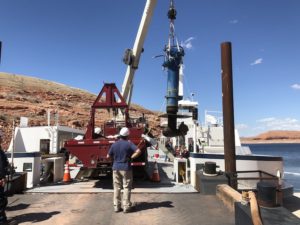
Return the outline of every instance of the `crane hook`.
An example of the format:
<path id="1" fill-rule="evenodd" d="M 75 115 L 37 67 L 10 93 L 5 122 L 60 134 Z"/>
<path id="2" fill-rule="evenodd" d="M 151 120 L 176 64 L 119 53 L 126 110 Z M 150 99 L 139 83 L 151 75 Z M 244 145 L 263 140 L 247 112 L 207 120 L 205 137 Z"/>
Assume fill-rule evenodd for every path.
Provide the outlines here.
<path id="1" fill-rule="evenodd" d="M 168 18 L 171 20 L 175 20 L 176 18 L 177 12 L 174 6 L 174 4 L 173 0 L 171 0 L 170 3 L 170 7 L 168 11 Z"/>

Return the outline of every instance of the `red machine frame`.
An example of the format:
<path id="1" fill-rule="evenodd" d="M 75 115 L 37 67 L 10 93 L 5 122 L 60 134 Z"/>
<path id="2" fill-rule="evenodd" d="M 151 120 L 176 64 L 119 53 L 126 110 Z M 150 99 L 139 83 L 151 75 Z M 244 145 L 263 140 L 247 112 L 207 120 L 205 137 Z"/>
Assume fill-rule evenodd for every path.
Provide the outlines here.
<path id="1" fill-rule="evenodd" d="M 134 120 L 129 118 L 129 108 L 119 91 L 114 83 L 105 83 L 103 87 L 91 108 L 90 119 L 87 128 L 87 130 L 82 140 L 75 140 L 77 139 L 68 140 L 65 144 L 65 149 L 80 160 L 85 168 L 94 168 L 98 175 L 106 175 L 111 173 L 112 161 L 106 158 L 109 149 L 112 144 L 117 141 L 119 132 L 120 129 L 124 126 L 128 127 L 130 131 L 129 140 L 139 147 L 142 151 L 142 154 L 132 162 L 132 166 L 134 166 L 134 174 L 141 176 L 146 176 L 147 156 L 147 148 L 145 140 L 144 140 L 141 135 L 147 132 L 146 121 L 143 116 Z M 101 126 L 102 132 L 101 134 L 95 134 L 95 114 L 97 109 L 103 109 L 112 110 L 115 115 L 117 115 L 120 109 L 126 118 L 120 122 L 116 120 L 111 120 L 106 122 Z"/>

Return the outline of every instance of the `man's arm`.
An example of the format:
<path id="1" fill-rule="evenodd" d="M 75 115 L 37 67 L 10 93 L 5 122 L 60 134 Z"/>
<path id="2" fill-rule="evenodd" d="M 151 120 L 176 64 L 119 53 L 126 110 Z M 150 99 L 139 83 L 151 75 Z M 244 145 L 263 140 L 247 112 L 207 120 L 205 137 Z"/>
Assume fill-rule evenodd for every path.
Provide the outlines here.
<path id="1" fill-rule="evenodd" d="M 141 150 L 139 148 L 132 154 L 131 159 L 135 159 L 136 158 L 141 154 Z"/>
<path id="2" fill-rule="evenodd" d="M 112 151 L 113 146 L 114 145 L 110 146 L 109 150 L 106 157 L 108 158 L 106 159 L 111 159 L 112 161 L 113 157 L 113 149 Z"/>

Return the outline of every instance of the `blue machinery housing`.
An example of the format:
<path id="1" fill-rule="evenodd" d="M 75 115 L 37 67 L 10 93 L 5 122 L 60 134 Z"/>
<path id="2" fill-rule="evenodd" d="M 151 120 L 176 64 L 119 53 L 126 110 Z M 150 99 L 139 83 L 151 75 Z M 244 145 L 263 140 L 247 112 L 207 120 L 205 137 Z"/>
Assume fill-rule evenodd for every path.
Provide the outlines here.
<path id="1" fill-rule="evenodd" d="M 163 64 L 163 67 L 167 68 L 168 73 L 167 82 L 167 96 L 166 94 L 167 104 L 166 109 L 168 121 L 168 126 L 163 131 L 163 135 L 169 137 L 184 135 L 188 132 L 188 127 L 182 123 L 177 130 L 177 122 L 178 102 L 183 97 L 178 95 L 179 79 L 179 73 L 180 67 L 182 63 L 182 59 L 184 55 L 184 49 L 180 46 L 166 46 L 165 50 L 166 54 L 165 61 Z"/>
<path id="2" fill-rule="evenodd" d="M 177 39 L 175 37 L 174 21 L 176 18 L 177 13 L 174 6 L 174 2 L 171 0 L 170 3 L 170 7 L 168 13 L 168 17 L 170 21 L 169 43 L 166 46 L 164 50 L 165 52 L 165 60 L 162 66 L 167 69 L 168 73 L 167 82 L 167 92 L 166 96 L 167 102 L 166 110 L 168 121 L 168 125 L 163 131 L 163 135 L 167 137 L 182 136 L 186 135 L 188 128 L 184 123 L 181 123 L 177 130 L 177 122 L 178 114 L 177 116 L 178 108 L 178 102 L 183 97 L 178 95 L 179 83 L 179 74 L 180 68 L 183 63 L 184 50 L 183 47 L 179 46 Z"/>

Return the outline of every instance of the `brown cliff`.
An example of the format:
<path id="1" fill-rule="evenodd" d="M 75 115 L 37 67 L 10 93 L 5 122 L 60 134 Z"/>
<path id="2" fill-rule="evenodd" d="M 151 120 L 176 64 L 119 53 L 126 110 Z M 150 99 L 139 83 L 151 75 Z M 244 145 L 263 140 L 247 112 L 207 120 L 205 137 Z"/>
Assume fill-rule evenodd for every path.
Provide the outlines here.
<path id="1" fill-rule="evenodd" d="M 17 126 L 21 117 L 29 117 L 29 126 L 47 125 L 47 110 L 57 111 L 59 115 L 59 124 L 77 128 L 85 129 L 89 119 L 90 107 L 97 96 L 86 91 L 76 88 L 72 88 L 62 84 L 31 77 L 0 72 L 0 128 L 5 134 L 4 139 L 3 148 L 7 149 L 12 133 L 12 121 L 15 120 Z M 242 143 L 300 143 L 300 131 L 270 131 L 254 137 L 241 137 Z M 130 110 L 130 115 L 134 117 L 142 116 L 143 112 L 148 121 L 153 133 L 157 136 L 160 132 L 158 112 L 154 112 L 132 103 Z M 111 118 L 111 116 L 105 112 L 101 112 L 98 122 L 100 123 Z M 100 92 L 102 87 L 98 87 Z"/>
<path id="2" fill-rule="evenodd" d="M 248 143 L 300 143 L 300 131 L 295 131 L 279 130 L 275 130 L 273 131 L 269 131 L 258 135 L 254 137 L 245 137 L 241 138 L 241 142 L 245 144 Z"/>
<path id="3" fill-rule="evenodd" d="M 76 128 L 84 129 L 89 121 L 90 108 L 92 104 L 97 96 L 86 91 L 75 88 L 69 87 L 65 85 L 53 82 L 31 77 L 0 72 L 0 128 L 5 134 L 4 138 L 3 149 L 7 148 L 12 135 L 12 121 L 15 120 L 15 124 L 18 125 L 21 117 L 29 117 L 29 126 L 34 126 L 47 125 L 47 110 L 52 110 L 52 112 L 58 112 L 59 118 L 58 120 L 60 125 L 64 125 Z M 130 115 L 134 117 L 140 117 L 143 113 L 148 120 L 153 133 L 156 135 L 160 134 L 158 113 L 146 109 L 133 103 L 130 108 Z M 97 119 L 99 123 L 107 120 L 111 118 L 109 114 L 103 111 Z M 98 87 L 100 92 L 102 87 Z"/>

